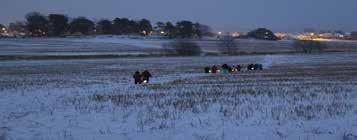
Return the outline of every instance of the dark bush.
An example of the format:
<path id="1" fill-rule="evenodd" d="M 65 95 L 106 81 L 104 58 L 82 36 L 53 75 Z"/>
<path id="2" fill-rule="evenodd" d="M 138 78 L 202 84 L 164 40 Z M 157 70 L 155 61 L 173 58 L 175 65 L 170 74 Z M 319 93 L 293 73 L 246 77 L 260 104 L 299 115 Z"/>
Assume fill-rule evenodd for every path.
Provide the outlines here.
<path id="1" fill-rule="evenodd" d="M 202 51 L 200 47 L 195 43 L 191 41 L 185 40 L 176 40 L 172 42 L 165 45 L 164 50 L 165 48 L 165 53 L 171 55 L 189 56 L 195 56 L 200 55 Z"/>
<path id="2" fill-rule="evenodd" d="M 315 53 L 313 52 L 319 53 L 325 51 L 323 50 L 327 48 L 327 45 L 324 43 L 320 41 L 310 40 L 295 40 L 293 44 L 293 46 L 296 50 L 296 51 L 304 53 Z"/>

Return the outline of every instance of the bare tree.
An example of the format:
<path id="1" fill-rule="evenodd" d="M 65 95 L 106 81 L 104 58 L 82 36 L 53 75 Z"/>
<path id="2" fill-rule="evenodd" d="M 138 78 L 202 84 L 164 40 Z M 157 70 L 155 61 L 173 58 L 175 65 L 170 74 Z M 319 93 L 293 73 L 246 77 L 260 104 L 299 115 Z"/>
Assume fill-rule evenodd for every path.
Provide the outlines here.
<path id="1" fill-rule="evenodd" d="M 311 40 L 295 40 L 293 44 L 293 46 L 297 52 L 308 53 L 314 53 L 314 52 L 318 53 L 322 52 L 327 48 L 327 44 L 323 42 L 319 41 Z"/>
<path id="2" fill-rule="evenodd" d="M 218 47 L 219 47 L 222 54 L 226 54 L 231 55 L 237 54 L 238 50 L 238 45 L 235 41 L 234 37 L 230 36 L 224 36 L 219 40 Z"/>
<path id="3" fill-rule="evenodd" d="M 200 46 L 193 42 L 188 40 L 182 39 L 178 39 L 174 41 L 165 45 L 164 48 L 165 53 L 171 55 L 189 56 L 196 56 L 201 54 L 202 52 Z"/>

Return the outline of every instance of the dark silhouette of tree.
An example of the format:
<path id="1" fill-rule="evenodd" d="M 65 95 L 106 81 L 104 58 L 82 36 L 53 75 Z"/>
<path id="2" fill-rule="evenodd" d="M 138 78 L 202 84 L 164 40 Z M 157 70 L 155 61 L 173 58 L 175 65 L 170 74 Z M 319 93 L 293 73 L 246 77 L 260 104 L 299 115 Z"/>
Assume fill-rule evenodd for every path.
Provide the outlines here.
<path id="1" fill-rule="evenodd" d="M 122 22 L 122 19 L 118 18 L 115 18 L 113 21 L 113 26 L 112 24 L 113 32 L 114 34 L 119 35 L 123 34 L 123 28 L 124 26 Z"/>
<path id="2" fill-rule="evenodd" d="M 177 30 L 175 26 L 170 22 L 167 22 L 165 26 L 164 31 L 169 38 L 175 38 L 177 35 Z"/>
<path id="3" fill-rule="evenodd" d="M 275 35 L 273 32 L 265 28 L 259 28 L 257 29 L 252 31 L 247 34 L 248 39 L 249 38 L 252 38 L 264 40 L 278 40 L 278 37 L 276 36 Z"/>
<path id="4" fill-rule="evenodd" d="M 200 38 L 203 36 L 201 29 L 201 24 L 200 23 L 196 23 L 194 24 L 193 25 L 193 31 L 194 35 Z"/>
<path id="5" fill-rule="evenodd" d="M 154 30 L 160 33 L 163 32 L 165 35 L 165 23 L 161 22 L 157 22 L 154 28 Z"/>
<path id="6" fill-rule="evenodd" d="M 9 29 L 12 33 L 17 34 L 26 34 L 27 32 L 26 28 L 26 24 L 23 22 L 22 22 L 16 21 L 18 22 L 10 23 L 9 25 Z"/>
<path id="7" fill-rule="evenodd" d="M 37 12 L 30 12 L 32 13 L 28 13 L 25 18 L 26 18 L 27 23 L 26 25 L 27 29 L 29 32 L 31 36 L 44 36 L 48 35 L 49 27 L 49 22 L 47 18 L 43 15 Z"/>
<path id="8" fill-rule="evenodd" d="M 211 27 L 207 25 L 204 25 L 199 23 L 198 22 L 199 26 L 198 28 L 196 26 L 196 29 L 200 30 L 199 31 L 202 37 L 203 36 L 214 36 L 214 32 L 213 34 Z"/>
<path id="9" fill-rule="evenodd" d="M 177 30 L 177 36 L 181 38 L 189 38 L 193 37 L 195 33 L 193 25 L 194 24 L 190 21 L 179 21 L 181 22 L 177 22 L 176 26 Z"/>
<path id="10" fill-rule="evenodd" d="M 212 36 L 211 28 L 209 26 L 198 23 L 194 23 L 186 20 L 178 22 L 175 25 L 170 22 L 162 23 L 164 22 L 158 22 L 154 28 L 150 21 L 146 19 L 137 20 L 131 20 L 127 18 L 115 18 L 113 21 L 104 19 L 99 21 L 96 23 L 84 17 L 75 18 L 69 22 L 69 18 L 65 15 L 61 14 L 49 14 L 47 17 L 37 12 L 33 12 L 26 15 L 26 30 L 20 29 L 21 25 L 17 24 L 19 26 L 12 26 L 20 33 L 26 33 L 32 36 L 62 36 L 68 33 L 79 33 L 87 35 L 93 33 L 104 34 L 127 35 L 131 34 L 136 35 L 150 35 L 154 31 L 160 35 L 164 35 L 170 38 L 187 38 L 207 36 Z"/>
<path id="11" fill-rule="evenodd" d="M 113 26 L 111 21 L 109 20 L 103 19 L 105 20 L 101 20 L 97 23 L 96 27 L 97 33 L 102 34 L 113 34 Z"/>
<path id="12" fill-rule="evenodd" d="M 128 33 L 129 34 L 141 34 L 142 32 L 140 29 L 140 27 L 139 22 L 137 22 L 133 20 L 129 20 L 129 23 L 127 27 Z"/>
<path id="13" fill-rule="evenodd" d="M 139 21 L 139 26 L 140 30 L 143 35 L 147 35 L 151 33 L 149 32 L 152 32 L 153 28 L 150 21 L 146 19 L 143 19 Z"/>
<path id="14" fill-rule="evenodd" d="M 115 18 L 113 22 L 114 33 L 118 35 L 124 34 L 128 34 L 133 32 L 133 30 L 131 26 L 135 26 L 135 23 L 134 23 L 128 19 L 126 18 Z"/>
<path id="15" fill-rule="evenodd" d="M 293 44 L 293 46 L 296 50 L 297 52 L 308 53 L 320 53 L 324 51 L 327 47 L 327 44 L 323 42 L 312 40 L 295 40 Z"/>
<path id="16" fill-rule="evenodd" d="M 86 35 L 88 35 L 94 32 L 95 26 L 94 22 L 84 17 L 80 17 L 73 19 L 70 24 L 70 32 L 73 33 L 80 33 Z"/>
<path id="17" fill-rule="evenodd" d="M 195 43 L 191 41 L 182 39 L 177 39 L 170 43 L 165 45 L 164 48 L 166 54 L 171 55 L 189 56 L 197 56 L 201 54 L 202 52 L 201 47 Z"/>
<path id="18" fill-rule="evenodd" d="M 47 17 L 49 18 L 50 31 L 50 35 L 55 36 L 61 36 L 65 34 L 68 30 L 69 25 L 68 23 L 69 19 L 66 15 L 60 14 L 51 14 Z"/>

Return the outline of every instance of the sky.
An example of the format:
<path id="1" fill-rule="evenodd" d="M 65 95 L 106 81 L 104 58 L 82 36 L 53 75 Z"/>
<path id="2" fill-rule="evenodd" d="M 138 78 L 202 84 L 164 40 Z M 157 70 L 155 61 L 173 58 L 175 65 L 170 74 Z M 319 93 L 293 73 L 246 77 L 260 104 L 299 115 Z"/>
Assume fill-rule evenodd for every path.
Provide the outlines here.
<path id="1" fill-rule="evenodd" d="M 94 20 L 98 20 L 102 18 L 112 19 L 116 17 L 127 17 L 133 19 L 137 19 L 146 18 L 154 22 L 161 21 L 168 21 L 189 20 L 209 25 L 216 31 L 224 31 L 228 32 L 239 31 L 248 31 L 260 27 L 270 28 L 274 31 L 295 32 L 301 31 L 305 28 L 314 28 L 318 30 L 341 30 L 348 31 L 357 30 L 357 0 L 0 0 L 0 23 L 7 24 L 13 21 L 20 21 L 24 20 L 24 15 L 29 12 L 36 11 L 44 14 L 55 13 L 62 13 L 71 17 L 84 16 Z"/>

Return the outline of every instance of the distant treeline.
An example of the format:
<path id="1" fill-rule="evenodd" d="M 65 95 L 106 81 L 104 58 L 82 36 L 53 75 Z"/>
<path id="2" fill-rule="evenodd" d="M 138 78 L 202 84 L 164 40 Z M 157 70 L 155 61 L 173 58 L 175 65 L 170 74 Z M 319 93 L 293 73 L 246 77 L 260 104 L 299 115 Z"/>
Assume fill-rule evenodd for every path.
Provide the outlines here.
<path id="1" fill-rule="evenodd" d="M 205 25 L 195 22 L 184 20 L 176 23 L 168 22 L 158 22 L 153 25 L 150 20 L 145 19 L 137 20 L 132 20 L 127 18 L 103 19 L 96 21 L 91 20 L 85 17 L 81 17 L 71 18 L 66 15 L 62 14 L 53 14 L 45 15 L 38 12 L 30 12 L 25 17 L 26 21 L 22 22 L 15 22 L 9 24 L 9 30 L 13 32 L 19 33 L 23 33 L 29 36 L 38 37 L 57 37 L 69 35 L 133 35 L 131 34 L 147 36 L 155 34 L 165 36 L 169 38 L 191 38 L 195 37 L 199 38 L 203 36 L 212 35 L 211 29 L 209 26 Z"/>

